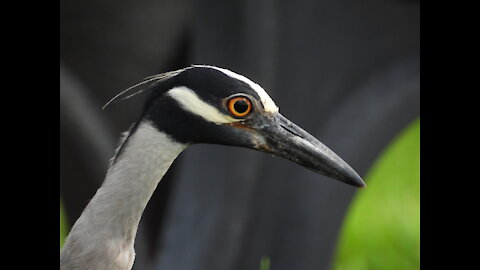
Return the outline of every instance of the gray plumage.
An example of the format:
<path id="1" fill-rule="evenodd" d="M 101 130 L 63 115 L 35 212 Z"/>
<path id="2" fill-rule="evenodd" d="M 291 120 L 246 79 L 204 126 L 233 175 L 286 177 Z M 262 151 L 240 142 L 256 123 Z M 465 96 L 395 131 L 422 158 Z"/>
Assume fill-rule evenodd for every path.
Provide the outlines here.
<path id="1" fill-rule="evenodd" d="M 134 250 L 134 239 L 141 216 L 158 183 L 178 155 L 187 146 L 175 142 L 157 130 L 148 121 L 140 124 L 136 131 L 130 138 L 121 155 L 108 171 L 104 182 L 73 227 L 67 238 L 60 257 L 60 270 L 98 270 L 102 269 L 121 270 L 128 270 L 132 268 L 135 255 Z"/>

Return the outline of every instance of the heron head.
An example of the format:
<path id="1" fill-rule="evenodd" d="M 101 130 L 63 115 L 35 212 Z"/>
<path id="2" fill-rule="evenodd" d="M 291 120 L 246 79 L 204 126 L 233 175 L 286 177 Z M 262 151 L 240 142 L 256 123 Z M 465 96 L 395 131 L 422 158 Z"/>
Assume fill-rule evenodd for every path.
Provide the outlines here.
<path id="1" fill-rule="evenodd" d="M 201 66 L 195 65 L 184 69 L 150 77 L 143 82 L 152 82 L 142 116 L 142 121 L 149 121 L 161 132 L 165 133 L 175 140 L 185 144 L 203 143 L 228 145 L 249 148 L 270 153 L 276 156 L 283 157 L 320 174 L 325 175 L 357 187 L 364 187 L 365 184 L 359 175 L 350 166 L 331 150 L 310 134 L 279 113 L 279 108 L 262 87 L 245 77 L 226 69 L 210 66 Z"/>

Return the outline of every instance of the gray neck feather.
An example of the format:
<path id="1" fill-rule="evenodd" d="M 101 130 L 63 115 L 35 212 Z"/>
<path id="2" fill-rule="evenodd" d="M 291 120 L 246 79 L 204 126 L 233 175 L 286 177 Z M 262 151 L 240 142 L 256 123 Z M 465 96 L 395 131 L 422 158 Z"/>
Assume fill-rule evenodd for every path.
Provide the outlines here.
<path id="1" fill-rule="evenodd" d="M 118 260 L 117 254 L 103 254 L 107 253 L 118 253 L 117 249 L 104 246 L 106 245 L 121 246 L 133 252 L 133 244 L 139 222 L 142 214 L 157 185 L 175 159 L 187 146 L 174 141 L 165 134 L 157 130 L 149 123 L 143 122 L 138 127 L 135 133 L 131 135 L 123 151 L 116 161 L 109 169 L 104 182 L 73 227 L 67 239 L 61 254 L 61 263 L 71 260 L 76 261 L 81 265 L 79 259 L 85 256 L 85 260 L 95 261 L 102 260 Z M 65 267 L 61 269 L 88 269 L 86 268 Z M 103 258 L 87 258 L 89 255 Z M 107 267 L 109 262 L 105 262 Z"/>

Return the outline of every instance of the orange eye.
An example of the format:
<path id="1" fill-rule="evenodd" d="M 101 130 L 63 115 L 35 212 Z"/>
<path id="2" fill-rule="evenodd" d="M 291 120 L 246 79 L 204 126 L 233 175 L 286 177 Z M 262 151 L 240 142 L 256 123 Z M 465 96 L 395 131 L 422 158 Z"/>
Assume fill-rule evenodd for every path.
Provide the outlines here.
<path id="1" fill-rule="evenodd" d="M 230 113 L 234 116 L 238 117 L 242 117 L 247 115 L 250 113 L 252 106 L 251 102 L 248 98 L 244 97 L 234 97 L 229 100 L 228 99 L 227 107 Z"/>

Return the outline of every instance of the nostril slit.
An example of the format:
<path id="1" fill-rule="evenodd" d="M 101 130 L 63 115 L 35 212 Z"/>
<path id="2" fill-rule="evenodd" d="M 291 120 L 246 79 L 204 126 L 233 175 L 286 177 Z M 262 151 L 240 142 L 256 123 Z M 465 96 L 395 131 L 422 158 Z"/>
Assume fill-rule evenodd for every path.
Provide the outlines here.
<path id="1" fill-rule="evenodd" d="M 294 135 L 304 139 L 304 137 L 296 133 L 287 127 L 281 124 L 279 125 L 288 132 Z"/>

